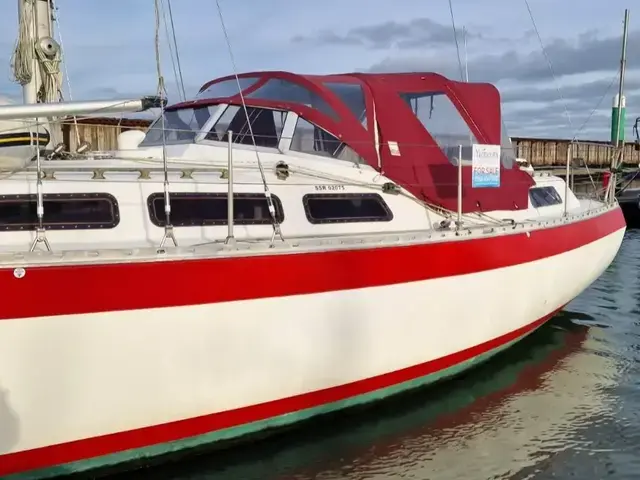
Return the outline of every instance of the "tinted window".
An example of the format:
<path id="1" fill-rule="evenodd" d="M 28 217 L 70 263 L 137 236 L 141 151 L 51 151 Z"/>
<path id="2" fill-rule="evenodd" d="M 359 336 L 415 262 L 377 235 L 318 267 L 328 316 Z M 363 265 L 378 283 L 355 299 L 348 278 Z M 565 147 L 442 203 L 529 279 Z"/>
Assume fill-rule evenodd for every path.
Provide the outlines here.
<path id="1" fill-rule="evenodd" d="M 242 106 L 229 105 L 211 130 L 206 136 L 206 140 L 228 141 L 227 133 L 230 129 L 233 133 L 233 143 L 253 145 L 252 132 L 257 146 L 277 148 L 281 137 L 287 113 L 283 111 L 251 107 L 247 107 L 248 118 Z"/>
<path id="2" fill-rule="evenodd" d="M 316 224 L 325 223 L 364 222 L 389 221 L 393 219 L 392 213 L 382 198 L 377 194 L 308 194 L 303 197 L 305 212 L 309 222 Z"/>
<path id="3" fill-rule="evenodd" d="M 171 223 L 175 226 L 200 226 L 227 225 L 227 193 L 170 193 L 171 215 Z M 234 223 L 239 225 L 260 224 L 271 224 L 271 216 L 269 212 L 267 200 L 264 194 L 243 194 L 234 194 Z M 153 224 L 161 227 L 165 226 L 164 199 L 164 193 L 160 192 L 151 194 L 148 199 L 150 218 Z M 285 218 L 280 200 L 272 194 L 272 200 L 275 208 L 277 222 L 281 223 Z"/>
<path id="4" fill-rule="evenodd" d="M 554 187 L 547 186 L 543 187 L 539 187 L 531 188 L 529 193 L 530 197 L 531 205 L 535 208 L 543 207 L 546 206 L 562 204 L 562 198 Z"/>
<path id="5" fill-rule="evenodd" d="M 114 228 L 119 222 L 119 211 L 117 201 L 114 196 L 104 193 L 93 193 L 89 194 L 44 194 L 43 199 L 44 212 L 43 219 L 43 224 L 46 229 L 87 229 Z M 37 210 L 37 195 L 1 195 L 0 200 L 0 230 L 28 230 L 35 229 L 38 225 Z"/>
<path id="6" fill-rule="evenodd" d="M 321 112 L 337 119 L 338 117 L 334 110 L 330 107 L 322 97 L 308 89 L 292 82 L 280 79 L 272 78 L 259 88 L 247 95 L 247 98 L 252 98 L 264 100 L 289 102 L 306 105 Z"/>

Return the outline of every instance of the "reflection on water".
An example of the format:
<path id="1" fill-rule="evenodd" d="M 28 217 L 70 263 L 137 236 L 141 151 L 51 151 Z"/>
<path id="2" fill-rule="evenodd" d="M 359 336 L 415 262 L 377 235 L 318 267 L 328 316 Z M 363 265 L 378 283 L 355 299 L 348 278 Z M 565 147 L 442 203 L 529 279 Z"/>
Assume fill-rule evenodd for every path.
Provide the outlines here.
<path id="1" fill-rule="evenodd" d="M 379 405 L 374 408 L 336 417 L 252 446 L 208 455 L 182 464 L 139 472 L 135 478 L 248 480 L 365 479 L 469 479 L 638 478 L 640 470 L 640 373 L 637 366 L 640 355 L 640 233 L 629 232 L 616 261 L 600 280 L 559 315 L 527 339 L 489 363 L 447 384 Z"/>

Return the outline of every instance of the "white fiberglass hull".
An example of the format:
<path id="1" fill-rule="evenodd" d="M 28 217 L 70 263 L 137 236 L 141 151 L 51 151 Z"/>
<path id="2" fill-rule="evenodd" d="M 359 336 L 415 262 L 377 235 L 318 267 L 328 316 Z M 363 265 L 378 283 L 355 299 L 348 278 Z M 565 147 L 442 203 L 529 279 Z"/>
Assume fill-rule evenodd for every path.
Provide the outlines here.
<path id="1" fill-rule="evenodd" d="M 624 234 L 624 224 L 595 240 L 558 254 L 524 263 L 472 273 L 370 287 L 205 304 L 8 319 L 0 322 L 0 474 L 18 473 L 55 466 L 38 463 L 44 450 L 80 441 L 83 458 L 73 459 L 72 453 L 58 455 L 71 470 L 81 469 L 79 460 L 101 463 L 107 436 L 151 427 L 143 446 L 130 439 L 121 441 L 123 460 L 176 449 L 174 441 L 183 440 L 189 445 L 221 440 L 306 418 L 315 414 L 382 397 L 459 372 L 484 359 L 534 330 L 550 315 L 575 298 L 609 266 L 618 250 Z M 190 282 L 189 277 L 155 279 L 158 299 L 179 283 Z M 212 290 L 226 280 L 211 270 L 209 279 Z M 250 282 L 278 282 L 278 276 L 246 279 Z M 172 428 L 183 436 L 170 440 Z M 115 288 L 105 284 L 103 296 Z M 621 217 L 618 209 L 603 215 L 613 215 Z M 33 291 L 33 303 L 40 299 Z"/>

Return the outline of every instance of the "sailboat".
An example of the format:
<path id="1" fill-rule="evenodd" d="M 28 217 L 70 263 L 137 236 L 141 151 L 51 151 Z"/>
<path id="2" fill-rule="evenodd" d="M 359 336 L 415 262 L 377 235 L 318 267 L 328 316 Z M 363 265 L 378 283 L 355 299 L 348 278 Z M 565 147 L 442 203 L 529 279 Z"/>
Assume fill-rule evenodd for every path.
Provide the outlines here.
<path id="1" fill-rule="evenodd" d="M 4 299 L 0 311 L 0 477 L 37 478 L 127 465 L 202 446 L 218 446 L 443 380 L 480 364 L 534 331 L 596 280 L 612 262 L 622 242 L 626 224 L 614 198 L 603 201 L 578 199 L 561 178 L 520 170 L 501 122 L 500 94 L 492 84 L 457 82 L 436 73 L 306 75 L 283 71 L 259 71 L 221 77 L 204 84 L 193 100 L 170 105 L 142 99 L 119 103 L 132 111 L 158 105 L 162 112 L 146 133 L 124 132 L 116 152 L 76 152 L 61 159 L 36 147 L 34 160 L 5 176 L 0 201 L 0 287 Z M 0 118 L 48 118 L 97 110 L 93 102 L 61 102 L 0 107 Z"/>

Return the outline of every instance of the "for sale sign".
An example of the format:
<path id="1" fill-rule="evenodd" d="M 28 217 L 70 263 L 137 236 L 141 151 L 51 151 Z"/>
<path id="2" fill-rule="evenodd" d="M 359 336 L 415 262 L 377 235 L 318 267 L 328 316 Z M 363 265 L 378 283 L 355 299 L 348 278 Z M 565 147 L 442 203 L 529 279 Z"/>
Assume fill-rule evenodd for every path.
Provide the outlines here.
<path id="1" fill-rule="evenodd" d="M 501 149 L 500 145 L 476 144 L 472 144 L 472 188 L 493 188 L 500 187 L 500 163 Z"/>

